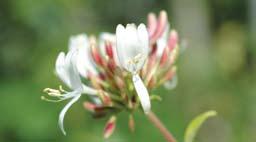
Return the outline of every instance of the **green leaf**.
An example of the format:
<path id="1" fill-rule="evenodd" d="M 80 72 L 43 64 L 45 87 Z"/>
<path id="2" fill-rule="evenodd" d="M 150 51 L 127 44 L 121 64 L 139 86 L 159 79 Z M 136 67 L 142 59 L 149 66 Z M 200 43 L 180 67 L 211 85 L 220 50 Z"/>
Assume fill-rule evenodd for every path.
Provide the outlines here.
<path id="1" fill-rule="evenodd" d="M 209 111 L 207 112 L 206 112 L 202 114 L 201 114 L 192 120 L 186 129 L 184 138 L 184 142 L 193 142 L 194 139 L 198 131 L 201 126 L 209 117 L 212 117 L 218 114 L 217 113 L 216 111 Z"/>

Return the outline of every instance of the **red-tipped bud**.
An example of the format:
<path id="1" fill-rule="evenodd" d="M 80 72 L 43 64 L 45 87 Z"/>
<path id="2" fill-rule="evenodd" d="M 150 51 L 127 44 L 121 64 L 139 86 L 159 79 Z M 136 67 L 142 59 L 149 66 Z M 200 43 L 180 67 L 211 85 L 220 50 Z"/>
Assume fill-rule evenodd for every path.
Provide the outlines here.
<path id="1" fill-rule="evenodd" d="M 91 51 L 92 57 L 96 64 L 101 65 L 103 65 L 103 61 L 99 51 L 96 45 L 96 38 L 93 36 L 92 35 L 89 39 L 90 44 L 91 48 Z"/>
<path id="2" fill-rule="evenodd" d="M 109 57 L 109 58 L 113 59 L 113 51 L 111 42 L 106 41 L 105 44 L 105 48 L 106 52 Z"/>
<path id="3" fill-rule="evenodd" d="M 102 58 L 100 54 L 96 48 L 96 47 L 92 45 L 92 56 L 96 64 L 103 66 L 103 62 Z"/>
<path id="4" fill-rule="evenodd" d="M 102 115 L 106 113 L 107 107 L 101 106 L 99 106 L 93 103 L 89 102 L 84 102 L 83 105 L 85 109 L 89 111 L 95 113 L 93 114 L 100 116 L 98 115 Z"/>
<path id="5" fill-rule="evenodd" d="M 151 38 L 155 32 L 156 31 L 157 23 L 157 19 L 155 14 L 153 13 L 149 13 L 148 16 L 148 27 L 149 37 Z"/>
<path id="6" fill-rule="evenodd" d="M 162 54 L 160 61 L 160 66 L 163 66 L 166 62 L 168 58 L 168 56 L 169 48 L 167 47 L 166 46 Z"/>
<path id="7" fill-rule="evenodd" d="M 174 30 L 173 29 L 170 33 L 168 41 L 168 46 L 171 52 L 174 48 L 175 48 L 178 42 L 178 33 Z"/>
<path id="8" fill-rule="evenodd" d="M 90 102 L 84 102 L 83 104 L 84 108 L 91 112 L 94 112 L 96 107 L 98 107 L 96 105 Z"/>
<path id="9" fill-rule="evenodd" d="M 113 133 L 115 129 L 116 125 L 116 116 L 112 116 L 108 121 L 105 126 L 104 131 L 104 138 L 106 138 L 106 139 L 110 137 Z"/>
<path id="10" fill-rule="evenodd" d="M 129 123 L 128 121 L 129 125 L 128 123 L 130 131 L 133 132 L 134 132 L 135 128 L 135 123 L 134 119 L 132 115 L 130 115 L 129 118 Z"/>

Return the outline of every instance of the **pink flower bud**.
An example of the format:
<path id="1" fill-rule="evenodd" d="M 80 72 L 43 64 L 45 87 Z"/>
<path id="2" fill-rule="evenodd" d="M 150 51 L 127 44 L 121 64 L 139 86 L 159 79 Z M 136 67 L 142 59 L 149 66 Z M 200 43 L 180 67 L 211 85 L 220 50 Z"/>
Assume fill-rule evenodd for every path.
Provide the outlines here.
<path id="1" fill-rule="evenodd" d="M 166 62 L 168 58 L 168 56 L 169 48 L 167 47 L 166 46 L 162 54 L 160 61 L 160 66 L 163 66 Z"/>
<path id="2" fill-rule="evenodd" d="M 150 38 L 150 40 L 151 44 L 155 43 L 158 38 L 161 37 L 161 36 L 164 32 L 166 28 L 168 22 L 167 13 L 165 11 L 161 11 L 159 15 L 159 16 L 156 29 L 154 33 Z"/>
<path id="3" fill-rule="evenodd" d="M 94 112 L 96 107 L 98 107 L 96 105 L 90 102 L 84 102 L 83 104 L 84 108 L 91 112 Z"/>
<path id="4" fill-rule="evenodd" d="M 116 117 L 114 116 L 112 116 L 108 121 L 105 126 L 104 131 L 104 138 L 106 138 L 106 139 L 110 137 L 113 133 L 115 129 L 116 125 Z"/>
<path id="5" fill-rule="evenodd" d="M 103 62 L 102 58 L 99 52 L 93 44 L 92 47 L 92 54 L 93 60 L 94 60 L 96 64 L 103 66 L 104 65 Z"/>
<path id="6" fill-rule="evenodd" d="M 108 56 L 112 59 L 113 57 L 113 53 L 112 44 L 110 42 L 106 41 L 105 44 L 105 49 Z"/>
<path id="7" fill-rule="evenodd" d="M 153 13 L 149 13 L 148 16 L 148 27 L 149 37 L 151 38 L 155 32 L 156 31 L 157 23 L 157 19 L 155 14 Z"/>
<path id="8" fill-rule="evenodd" d="M 178 33 L 174 30 L 173 29 L 170 33 L 168 41 L 168 46 L 171 52 L 173 49 L 174 49 L 178 42 Z"/>

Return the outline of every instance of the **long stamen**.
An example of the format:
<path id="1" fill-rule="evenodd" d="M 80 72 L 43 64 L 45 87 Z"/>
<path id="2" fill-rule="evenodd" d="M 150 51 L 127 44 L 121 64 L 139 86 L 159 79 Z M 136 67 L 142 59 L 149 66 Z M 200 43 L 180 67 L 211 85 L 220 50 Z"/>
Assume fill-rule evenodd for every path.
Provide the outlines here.
<path id="1" fill-rule="evenodd" d="M 62 101 L 66 99 L 61 99 L 57 100 L 49 99 L 44 96 L 41 96 L 41 99 L 45 101 L 57 103 L 57 102 L 61 102 Z"/>
<path id="2" fill-rule="evenodd" d="M 60 102 L 67 99 L 74 97 L 75 96 L 71 93 L 66 91 L 61 87 L 63 86 L 59 86 L 59 90 L 50 88 L 46 88 L 43 90 L 46 94 L 47 92 L 47 95 L 51 97 L 55 97 L 57 99 L 50 99 L 45 96 L 41 96 L 41 99 L 49 102 Z"/>

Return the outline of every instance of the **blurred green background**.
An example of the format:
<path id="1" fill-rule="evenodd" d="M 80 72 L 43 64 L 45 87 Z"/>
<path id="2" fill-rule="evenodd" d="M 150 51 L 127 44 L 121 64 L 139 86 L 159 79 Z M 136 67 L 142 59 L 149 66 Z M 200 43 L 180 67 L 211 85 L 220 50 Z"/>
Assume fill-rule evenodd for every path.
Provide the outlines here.
<path id="1" fill-rule="evenodd" d="M 40 100 L 40 96 L 44 94 L 42 90 L 46 87 L 57 87 L 61 83 L 53 73 L 56 56 L 61 51 L 66 51 L 69 37 L 71 35 L 85 32 L 89 34 L 98 34 L 102 31 L 114 32 L 117 24 L 123 24 L 132 22 L 137 23 L 146 22 L 147 12 L 158 12 L 163 9 L 167 11 L 172 28 L 177 29 L 188 49 L 181 54 L 178 63 L 178 73 L 179 83 L 177 88 L 171 91 L 162 88 L 158 89 L 160 95 L 164 98 L 162 102 L 153 102 L 153 110 L 173 133 L 180 142 L 183 140 L 184 129 L 192 118 L 205 111 L 213 109 L 217 111 L 219 115 L 205 123 L 196 138 L 196 142 L 256 142 L 256 47 L 256 0 L 138 0 L 41 0 L 0 0 L 0 141 L 7 142 L 34 142 L 39 141 L 60 142 L 75 142 L 79 141 L 98 142 L 104 141 L 109 142 L 138 142 L 142 141 L 153 142 L 165 141 L 161 135 L 147 119 L 144 115 L 139 113 L 135 114 L 136 131 L 132 134 L 128 128 L 126 113 L 121 113 L 117 121 L 117 127 L 113 136 L 107 140 L 103 140 L 102 133 L 106 119 L 94 120 L 82 106 L 83 98 L 68 111 L 65 120 L 65 125 L 67 132 L 67 136 L 63 136 L 57 124 L 58 115 L 65 103 L 51 103 Z"/>

